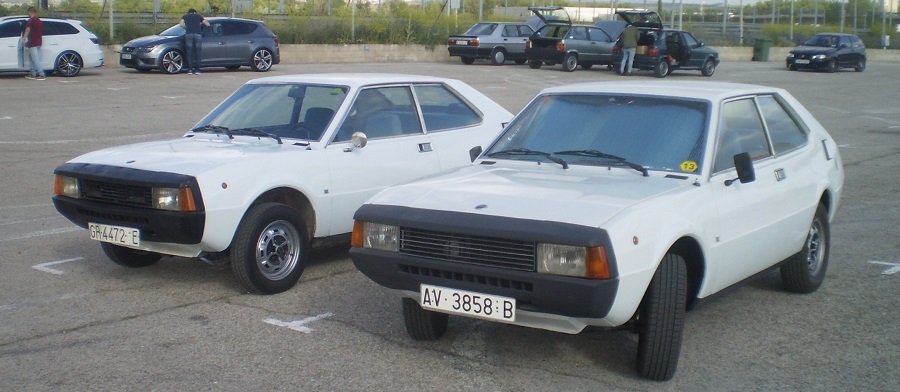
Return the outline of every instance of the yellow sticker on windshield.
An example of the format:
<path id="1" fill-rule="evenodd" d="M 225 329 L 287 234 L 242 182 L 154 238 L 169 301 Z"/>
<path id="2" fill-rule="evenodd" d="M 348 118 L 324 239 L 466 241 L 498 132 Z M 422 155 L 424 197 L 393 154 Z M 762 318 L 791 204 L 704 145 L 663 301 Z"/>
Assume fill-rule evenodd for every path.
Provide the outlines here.
<path id="1" fill-rule="evenodd" d="M 681 170 L 685 172 L 691 173 L 697 170 L 698 166 L 696 162 L 688 160 L 683 162 L 680 165 Z"/>

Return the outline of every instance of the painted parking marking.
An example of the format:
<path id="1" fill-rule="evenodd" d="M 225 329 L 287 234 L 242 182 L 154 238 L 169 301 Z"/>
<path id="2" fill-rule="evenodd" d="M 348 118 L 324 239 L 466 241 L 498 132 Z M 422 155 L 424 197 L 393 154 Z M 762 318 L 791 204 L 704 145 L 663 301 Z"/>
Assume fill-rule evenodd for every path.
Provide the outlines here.
<path id="1" fill-rule="evenodd" d="M 108 90 L 114 91 L 127 90 L 131 88 L 127 87 L 109 87 Z"/>
<path id="2" fill-rule="evenodd" d="M 163 96 L 163 98 L 170 99 L 176 99 L 183 98 L 186 96 Z"/>
<path id="3" fill-rule="evenodd" d="M 84 260 L 84 257 L 77 257 L 68 259 L 47 262 L 43 263 L 32 266 L 32 268 L 42 271 L 57 275 L 61 275 L 67 273 L 64 271 L 53 268 L 49 267 L 65 263 L 76 261 Z"/>
<path id="4" fill-rule="evenodd" d="M 0 117 L 0 120 L 8 120 L 13 118 L 9 116 L 2 116 L 4 117 Z"/>
<path id="5" fill-rule="evenodd" d="M 886 269 L 881 273 L 884 275 L 892 275 L 900 272 L 900 262 L 894 262 L 874 261 L 869 261 L 870 264 L 874 264 L 890 266 L 891 267 Z"/>
<path id="6" fill-rule="evenodd" d="M 309 317 L 299 320 L 288 322 L 269 317 L 263 320 L 263 322 L 280 327 L 285 327 L 303 333 L 309 333 L 313 331 L 312 328 L 307 326 L 307 324 L 330 317 L 335 314 L 331 312 L 327 312 L 320 315 Z"/>

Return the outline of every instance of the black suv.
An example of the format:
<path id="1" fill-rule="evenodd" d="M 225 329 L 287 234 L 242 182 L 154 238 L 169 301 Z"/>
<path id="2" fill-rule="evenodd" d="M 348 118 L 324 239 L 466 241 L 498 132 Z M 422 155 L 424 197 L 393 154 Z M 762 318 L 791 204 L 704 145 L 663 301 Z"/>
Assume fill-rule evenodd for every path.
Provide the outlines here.
<path id="1" fill-rule="evenodd" d="M 864 72 L 866 65 L 866 48 L 860 39 L 856 35 L 848 34 L 824 33 L 815 35 L 805 41 L 799 46 L 790 51 L 786 59 L 787 69 L 794 70 L 801 68 L 824 70 L 828 72 L 834 72 L 841 68 L 853 68 L 858 72 Z"/>
<path id="2" fill-rule="evenodd" d="M 689 32 L 681 30 L 664 29 L 661 21 L 657 13 L 652 11 L 619 11 L 615 13 L 623 20 L 638 27 L 640 31 L 640 37 L 633 65 L 634 69 L 652 70 L 656 77 L 663 78 L 676 70 L 700 70 L 703 76 L 712 76 L 720 61 L 718 52 L 697 41 Z M 615 64 L 619 64 L 623 56 L 621 52 L 621 41 L 614 50 L 613 60 Z"/>

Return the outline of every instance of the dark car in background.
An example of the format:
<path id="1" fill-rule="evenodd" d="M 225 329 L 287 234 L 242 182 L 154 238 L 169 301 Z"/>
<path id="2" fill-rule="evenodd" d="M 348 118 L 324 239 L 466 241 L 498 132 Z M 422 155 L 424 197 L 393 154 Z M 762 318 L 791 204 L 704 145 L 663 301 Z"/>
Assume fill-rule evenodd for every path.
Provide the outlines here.
<path id="1" fill-rule="evenodd" d="M 532 35 L 526 46 L 525 52 L 531 69 L 539 69 L 543 64 L 550 65 L 562 64 L 562 70 L 568 72 L 574 71 L 579 64 L 583 69 L 588 69 L 595 65 L 608 65 L 613 64 L 612 56 L 614 47 L 623 26 L 614 26 L 616 33 L 609 32 L 601 25 L 576 25 L 571 23 L 571 19 L 562 7 L 529 7 L 531 11 L 540 18 L 545 25 Z"/>
<path id="2" fill-rule="evenodd" d="M 789 52 L 786 59 L 786 65 L 789 70 L 796 70 L 802 68 L 820 70 L 824 70 L 828 72 L 834 72 L 841 68 L 853 68 L 858 72 L 864 72 L 866 65 L 866 48 L 858 36 L 850 34 L 824 33 L 814 35 Z"/>
<path id="3" fill-rule="evenodd" d="M 617 11 L 617 16 L 628 23 L 636 26 L 640 31 L 640 36 L 632 68 L 643 70 L 651 70 L 657 78 L 663 78 L 676 70 L 700 70 L 703 76 L 712 76 L 720 61 L 718 52 L 695 39 L 691 33 L 682 30 L 664 29 L 658 14 L 652 11 Z M 622 61 L 621 44 L 616 44 L 614 62 L 618 64 Z"/>
<path id="4" fill-rule="evenodd" d="M 507 59 L 513 60 L 518 64 L 524 64 L 526 59 L 525 52 L 525 46 L 529 36 L 534 33 L 534 29 L 526 23 L 492 22 L 478 22 L 461 35 L 450 36 L 448 40 L 448 49 L 450 57 L 459 56 L 463 64 L 473 64 L 476 59 L 488 59 L 495 65 L 502 65 Z"/>
<path id="5" fill-rule="evenodd" d="M 222 67 L 231 70 L 249 65 L 254 71 L 267 71 L 275 64 L 280 63 L 280 56 L 277 36 L 261 21 L 233 18 L 213 18 L 206 18 L 211 25 L 203 28 L 201 58 L 201 68 Z M 186 30 L 176 25 L 156 35 L 141 37 L 130 41 L 123 46 L 119 61 L 122 66 L 145 72 L 156 69 L 169 74 L 175 74 L 184 71 L 186 67 L 186 61 L 183 36 Z"/>

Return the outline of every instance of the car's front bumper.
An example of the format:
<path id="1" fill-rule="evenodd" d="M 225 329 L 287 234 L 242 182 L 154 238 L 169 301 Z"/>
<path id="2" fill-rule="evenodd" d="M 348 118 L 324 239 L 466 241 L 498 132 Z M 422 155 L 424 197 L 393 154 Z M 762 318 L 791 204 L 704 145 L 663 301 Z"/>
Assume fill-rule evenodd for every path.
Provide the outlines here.
<path id="1" fill-rule="evenodd" d="M 794 57 L 794 58 L 789 57 L 785 59 L 787 67 L 799 68 L 814 69 L 819 69 L 827 67 L 831 59 L 827 57 L 823 59 L 801 58 Z"/>
<path id="2" fill-rule="evenodd" d="M 130 68 L 151 69 L 159 67 L 160 54 L 155 51 L 143 52 L 119 53 L 119 64 L 124 67 Z"/>

